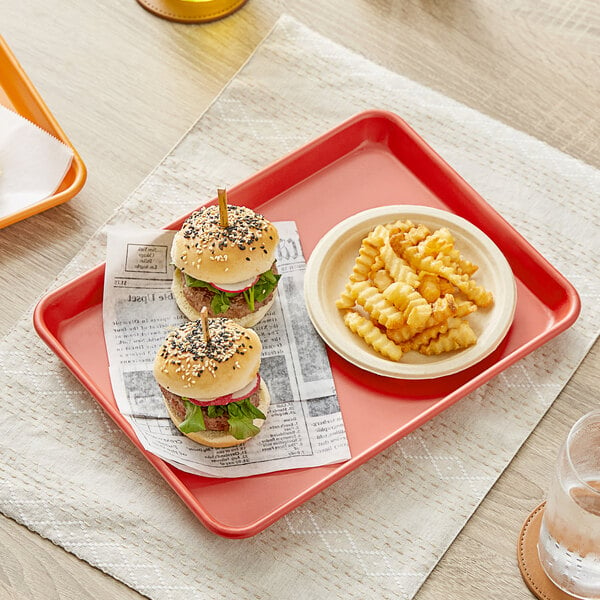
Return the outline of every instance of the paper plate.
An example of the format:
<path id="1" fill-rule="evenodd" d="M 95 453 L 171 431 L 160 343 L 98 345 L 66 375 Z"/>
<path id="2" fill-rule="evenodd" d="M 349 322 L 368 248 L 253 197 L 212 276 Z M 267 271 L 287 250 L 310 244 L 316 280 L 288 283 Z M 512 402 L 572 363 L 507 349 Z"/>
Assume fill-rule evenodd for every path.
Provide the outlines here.
<path id="1" fill-rule="evenodd" d="M 508 332 L 514 317 L 516 305 L 516 286 L 514 276 L 507 260 L 491 239 L 468 221 L 452 213 L 424 206 L 395 205 L 375 208 L 351 216 L 330 230 L 316 245 L 307 264 L 304 293 L 309 315 L 316 329 L 326 343 L 341 356 L 358 367 L 380 375 L 403 379 L 423 379 L 443 377 L 470 367 L 494 351 Z M 344 324 L 342 312 L 336 308 L 335 302 L 344 288 L 352 269 L 363 239 L 376 225 L 392 222 L 398 219 L 408 219 L 417 224 L 424 224 L 432 230 L 447 226 L 455 238 L 456 246 L 464 257 L 480 267 L 472 278 L 495 295 L 492 307 L 479 310 L 467 317 L 478 338 L 477 343 L 471 347 L 435 356 L 426 356 L 416 352 L 406 352 L 399 363 L 380 356 L 357 335 L 352 333 Z"/>

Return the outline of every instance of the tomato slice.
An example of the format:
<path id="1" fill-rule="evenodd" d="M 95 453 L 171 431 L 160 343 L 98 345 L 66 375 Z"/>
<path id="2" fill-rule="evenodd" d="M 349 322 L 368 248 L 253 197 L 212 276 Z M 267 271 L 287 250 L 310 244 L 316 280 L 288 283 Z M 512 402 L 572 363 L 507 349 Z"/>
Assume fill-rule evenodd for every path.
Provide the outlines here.
<path id="1" fill-rule="evenodd" d="M 224 405 L 246 398 L 250 396 L 257 391 L 260 386 L 260 376 L 258 373 L 248 385 L 247 385 L 233 393 L 218 397 L 212 398 L 194 398 L 186 397 L 190 402 L 199 406 Z"/>

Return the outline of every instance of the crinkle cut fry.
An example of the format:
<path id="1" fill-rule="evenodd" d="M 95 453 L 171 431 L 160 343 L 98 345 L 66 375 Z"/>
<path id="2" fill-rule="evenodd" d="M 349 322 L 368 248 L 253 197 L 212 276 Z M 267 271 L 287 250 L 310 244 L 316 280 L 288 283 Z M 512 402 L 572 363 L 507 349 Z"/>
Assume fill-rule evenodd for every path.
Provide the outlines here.
<path id="1" fill-rule="evenodd" d="M 414 226 L 403 234 L 405 239 L 408 244 L 413 245 L 417 245 L 428 237 L 431 233 L 428 227 L 422 224 L 417 224 L 419 225 Z"/>
<path id="2" fill-rule="evenodd" d="M 363 281 L 368 279 L 371 269 L 379 254 L 379 251 L 386 241 L 388 237 L 388 233 L 386 229 L 383 225 L 377 225 L 363 240 L 350 277 L 350 281 Z"/>
<path id="3" fill-rule="evenodd" d="M 424 329 L 420 332 L 411 337 L 406 341 L 400 344 L 399 344 L 403 351 L 404 352 L 408 352 L 412 350 L 419 351 L 421 347 L 426 346 L 430 341 L 447 332 L 449 327 L 449 320 L 445 320 L 433 326 Z"/>
<path id="4" fill-rule="evenodd" d="M 439 284 L 439 279 L 437 275 L 426 273 L 420 273 L 419 276 L 420 282 L 417 288 L 419 292 L 428 302 L 433 303 L 441 296 L 441 287 Z"/>
<path id="5" fill-rule="evenodd" d="M 383 268 L 373 274 L 371 280 L 372 278 L 373 284 L 378 288 L 379 292 L 383 292 L 386 288 L 394 282 L 394 280 L 385 268 Z"/>
<path id="6" fill-rule="evenodd" d="M 426 301 L 417 290 L 408 284 L 400 282 L 395 282 L 386 288 L 382 295 L 387 300 L 395 305 L 397 309 L 403 312 L 404 318 L 407 324 L 416 329 L 423 327 L 431 315 L 432 311 L 431 304 Z"/>
<path id="7" fill-rule="evenodd" d="M 402 357 L 402 349 L 387 338 L 383 332 L 368 319 L 353 311 L 347 311 L 344 315 L 344 321 L 347 327 L 354 333 L 358 335 L 370 346 L 381 355 L 394 361 L 399 361 Z"/>
<path id="8" fill-rule="evenodd" d="M 337 309 L 349 309 L 355 306 L 355 297 L 351 291 L 353 282 L 364 281 L 368 280 L 380 257 L 379 256 L 379 249 L 386 242 L 389 233 L 384 225 L 378 225 L 362 240 L 360 249 L 348 281 L 336 302 Z"/>
<path id="9" fill-rule="evenodd" d="M 340 295 L 336 301 L 335 304 L 338 309 L 350 309 L 354 307 L 356 302 L 355 296 L 353 295 L 352 288 L 352 282 L 346 283 L 345 288 Z"/>
<path id="10" fill-rule="evenodd" d="M 477 311 L 477 305 L 469 300 L 464 300 L 464 299 L 456 302 L 456 308 L 455 317 L 463 317 L 467 316 L 472 313 Z"/>
<path id="11" fill-rule="evenodd" d="M 477 337 L 467 320 L 453 318 L 448 320 L 448 330 L 425 345 L 420 347 L 418 351 L 426 355 L 437 355 L 442 353 L 465 348 L 476 343 Z"/>
<path id="12" fill-rule="evenodd" d="M 401 257 L 396 254 L 388 242 L 379 249 L 383 260 L 386 271 L 388 272 L 394 281 L 399 281 L 404 282 L 410 285 L 414 288 L 417 288 L 420 282 L 418 275 L 412 267 Z"/>
<path id="13" fill-rule="evenodd" d="M 464 321 L 468 326 L 468 322 L 456 317 L 451 317 L 436 325 L 425 329 L 411 338 L 406 342 L 400 344 L 404 352 L 412 350 L 424 353 L 423 348 L 427 347 L 429 343 L 436 342 L 439 345 L 454 343 L 461 347 L 465 347 L 475 342 L 476 338 L 474 332 L 472 337 L 465 326 L 461 325 Z M 444 340 L 442 336 L 451 330 L 460 328 L 462 326 L 461 338 L 458 333 L 452 333 L 450 341 Z M 430 351 L 429 354 L 436 354 L 439 352 L 434 352 Z M 434 343 L 432 347 L 434 350 L 437 346 Z"/>
<path id="14" fill-rule="evenodd" d="M 378 273 L 385 272 L 385 265 L 380 252 L 376 257 L 371 267 L 369 272 L 368 279 L 374 282 L 376 277 Z"/>
<path id="15" fill-rule="evenodd" d="M 388 231 L 388 234 L 391 235 L 398 233 L 404 233 L 414 228 L 415 226 L 413 222 L 409 220 L 404 220 L 400 219 L 394 222 L 384 225 Z"/>
<path id="16" fill-rule="evenodd" d="M 454 237 L 447 227 L 442 227 L 435 231 L 421 242 L 419 244 L 419 250 L 421 254 L 435 257 L 439 259 L 447 266 L 451 267 L 460 274 L 466 274 L 471 276 L 477 271 L 478 266 L 464 258 L 459 251 L 454 245 L 455 241 Z"/>
<path id="17" fill-rule="evenodd" d="M 400 327 L 404 324 L 404 315 L 390 302 L 368 281 L 353 283 L 351 293 L 355 296 L 355 300 L 359 304 L 368 312 L 371 317 L 385 327 L 391 329 L 396 329 Z"/>

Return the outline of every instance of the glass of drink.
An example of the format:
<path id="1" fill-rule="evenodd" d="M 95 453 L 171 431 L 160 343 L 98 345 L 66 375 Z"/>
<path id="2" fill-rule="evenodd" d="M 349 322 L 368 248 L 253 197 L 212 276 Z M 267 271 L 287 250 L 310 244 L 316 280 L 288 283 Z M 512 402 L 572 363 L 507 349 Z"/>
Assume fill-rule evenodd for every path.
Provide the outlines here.
<path id="1" fill-rule="evenodd" d="M 541 565 L 554 584 L 572 596 L 585 600 L 600 599 L 600 410 L 595 410 L 580 418 L 574 425 L 560 450 L 550 486 L 541 526 L 538 550 Z"/>

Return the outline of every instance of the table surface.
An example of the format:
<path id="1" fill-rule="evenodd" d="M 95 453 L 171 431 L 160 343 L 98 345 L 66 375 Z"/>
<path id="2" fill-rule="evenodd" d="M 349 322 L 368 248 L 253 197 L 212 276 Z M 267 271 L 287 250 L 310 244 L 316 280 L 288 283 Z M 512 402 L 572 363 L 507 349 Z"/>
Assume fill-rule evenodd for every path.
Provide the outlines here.
<path id="1" fill-rule="evenodd" d="M 173 146 L 242 65 L 283 12 L 293 16 L 315 30 L 382 65 L 437 90 L 596 167 L 600 166 L 600 79 L 597 72 L 600 53 L 600 4 L 589 0 L 469 0 L 407 0 L 399 3 L 388 0 L 250 0 L 236 15 L 235 32 L 225 20 L 203 25 L 180 25 L 161 20 L 142 9 L 134 0 L 103 0 L 99 2 L 74 2 L 66 0 L 2 0 L 1 32 L 86 163 L 89 176 L 84 190 L 72 201 L 0 231 L 0 336 L 4 336 L 33 302 L 32 283 L 39 289 L 49 285 L 82 245 Z M 598 342 L 417 594 L 417 600 L 502 597 L 515 599 L 532 597 L 519 575 L 515 552 L 519 527 L 543 495 L 557 446 L 578 416 L 595 406 L 600 395 L 599 347 Z M 142 596 L 12 521 L 0 515 L 0 596 L 16 599 L 89 598 L 138 599 Z"/>

